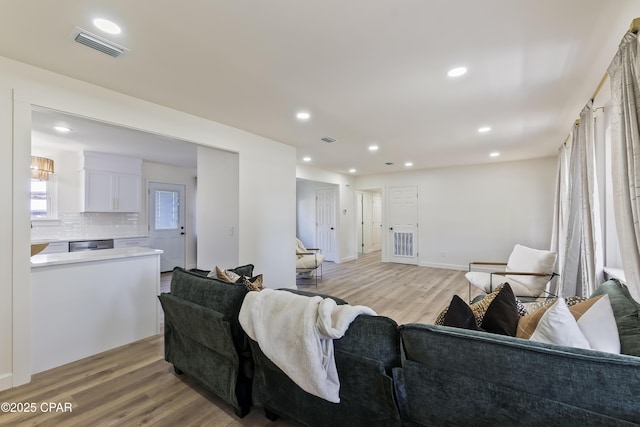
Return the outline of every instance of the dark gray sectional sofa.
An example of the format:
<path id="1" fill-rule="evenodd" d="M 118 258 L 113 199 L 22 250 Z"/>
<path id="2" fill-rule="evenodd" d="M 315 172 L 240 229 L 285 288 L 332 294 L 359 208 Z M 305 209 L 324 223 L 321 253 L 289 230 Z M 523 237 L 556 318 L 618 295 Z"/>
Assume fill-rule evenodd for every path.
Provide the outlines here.
<path id="1" fill-rule="evenodd" d="M 242 286 L 207 278 L 203 271 L 191 272 L 176 268 L 173 275 L 170 293 L 159 296 L 165 311 L 165 358 L 180 372 L 194 378 L 233 407 L 239 416 L 246 414 L 252 405 L 264 408 L 269 419 L 281 416 L 299 425 L 314 426 L 496 426 L 609 426 L 640 425 L 640 357 L 612 354 L 537 343 L 515 338 L 441 326 L 418 324 L 398 325 L 391 319 L 381 316 L 360 316 L 352 323 L 344 337 L 334 342 L 336 364 L 341 383 L 339 404 L 334 404 L 304 392 L 264 355 L 257 344 L 245 335 L 238 322 L 238 313 L 247 290 Z M 625 292 L 624 286 L 604 286 L 613 301 Z M 626 313 L 628 323 L 639 319 L 640 306 L 634 311 Z"/>
<path id="2" fill-rule="evenodd" d="M 399 411 L 395 400 L 392 376 L 392 369 L 400 366 L 400 340 L 396 322 L 384 316 L 358 316 L 351 325 L 343 338 L 334 341 L 334 351 L 336 364 L 340 380 L 340 404 L 332 403 L 303 391 L 264 355 L 255 341 L 250 340 L 255 362 L 253 389 L 254 404 L 265 408 L 270 419 L 274 419 L 273 415 L 279 415 L 302 425 L 313 426 L 388 427 L 401 425 Z"/>
<path id="3" fill-rule="evenodd" d="M 234 408 L 236 414 L 241 417 L 245 416 L 251 408 L 251 389 L 253 372 L 253 362 L 248 339 L 238 321 L 238 315 L 245 296 L 248 291 L 245 287 L 206 277 L 200 272 L 190 272 L 177 267 L 173 272 L 171 283 L 171 293 L 163 293 L 159 297 L 165 316 L 164 323 L 165 359 L 173 365 L 177 374 L 185 374 L 195 379 Z M 251 276 L 252 265 L 246 268 L 247 275 Z"/>

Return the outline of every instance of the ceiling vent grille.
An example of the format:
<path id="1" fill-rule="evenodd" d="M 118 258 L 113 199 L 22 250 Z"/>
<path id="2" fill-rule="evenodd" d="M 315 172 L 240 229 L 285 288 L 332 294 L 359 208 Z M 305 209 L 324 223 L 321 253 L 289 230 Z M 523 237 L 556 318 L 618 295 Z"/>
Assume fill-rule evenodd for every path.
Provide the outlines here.
<path id="1" fill-rule="evenodd" d="M 116 58 L 129 49 L 123 47 L 80 28 L 77 28 L 72 35 L 74 40 L 79 43 Z"/>
<path id="2" fill-rule="evenodd" d="M 335 138 L 329 136 L 321 138 L 321 140 L 328 143 L 332 143 L 338 140 L 335 139 Z"/>

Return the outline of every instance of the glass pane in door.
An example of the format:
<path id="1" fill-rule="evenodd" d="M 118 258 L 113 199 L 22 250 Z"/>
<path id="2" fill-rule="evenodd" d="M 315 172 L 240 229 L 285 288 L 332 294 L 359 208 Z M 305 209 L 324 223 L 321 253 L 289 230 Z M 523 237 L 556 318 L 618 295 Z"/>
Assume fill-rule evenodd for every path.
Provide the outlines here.
<path id="1" fill-rule="evenodd" d="M 179 226 L 179 192 L 175 191 L 163 191 L 154 191 L 155 203 L 155 230 L 176 230 Z"/>

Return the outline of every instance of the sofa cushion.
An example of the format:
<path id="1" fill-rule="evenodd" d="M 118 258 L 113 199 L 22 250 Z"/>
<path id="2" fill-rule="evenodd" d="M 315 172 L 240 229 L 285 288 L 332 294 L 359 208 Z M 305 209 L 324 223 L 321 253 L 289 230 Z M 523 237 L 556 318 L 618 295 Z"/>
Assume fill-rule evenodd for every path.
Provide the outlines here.
<path id="1" fill-rule="evenodd" d="M 538 301 L 531 303 L 526 303 L 526 306 L 529 311 L 529 314 L 520 318 L 516 335 L 517 338 L 529 339 L 534 330 L 535 330 L 540 319 L 544 314 L 559 298 L 555 297 L 553 298 L 547 298 L 543 301 Z M 571 296 L 564 298 L 565 303 L 573 314 L 574 306 L 588 300 L 588 298 L 584 297 Z M 578 308 L 577 311 L 584 310 L 584 308 Z"/>
<path id="2" fill-rule="evenodd" d="M 575 305 L 569 308 L 572 314 L 576 319 L 580 329 L 589 343 L 592 349 L 612 353 L 620 354 L 620 341 L 617 326 L 611 305 L 609 296 L 605 294 Z"/>
<path id="3" fill-rule="evenodd" d="M 520 316 L 517 309 L 516 300 L 510 286 L 507 282 L 498 290 L 479 301 L 469 306 L 458 296 L 455 294 L 442 320 L 443 325 L 475 330 L 479 330 L 506 335 L 515 336 L 516 330 Z"/>
<path id="4" fill-rule="evenodd" d="M 505 284 L 499 286 L 496 290 L 473 303 L 469 306 L 459 297 L 443 310 L 436 319 L 434 324 L 466 328 L 462 325 L 467 314 L 465 306 L 473 313 L 477 325 L 480 329 L 495 333 L 505 333 L 512 336 L 515 335 L 517 326 L 521 313 L 527 313 L 522 304 L 515 297 L 509 284 Z M 491 316 L 483 326 L 484 320 L 489 309 L 499 294 L 501 298 L 491 311 Z M 445 325 L 445 318 L 452 307 L 452 303 L 455 310 Z M 515 318 L 512 303 L 512 298 L 515 309 Z M 507 286 L 509 290 L 502 290 Z M 465 329 L 474 329 L 472 326 Z M 486 329 L 487 326 L 490 330 Z"/>
<path id="5" fill-rule="evenodd" d="M 248 349 L 248 340 L 237 319 L 243 301 L 248 291 L 245 287 L 204 276 L 198 273 L 190 272 L 177 266 L 173 271 L 171 282 L 171 295 L 212 309 L 222 314 L 224 320 L 229 322 L 236 347 L 240 349 Z"/>
<path id="6" fill-rule="evenodd" d="M 579 348 L 589 349 L 590 345 L 562 298 L 559 298 L 556 302 L 547 309 L 541 317 L 534 331 L 529 339 L 533 341 Z"/>
<path id="7" fill-rule="evenodd" d="M 545 342 L 569 346 L 573 346 L 571 337 L 578 339 L 577 347 L 586 348 L 613 353 L 620 353 L 620 342 L 617 327 L 608 295 L 603 295 L 588 299 L 574 297 L 569 299 L 571 303 L 565 303 L 572 318 L 568 319 L 556 319 L 554 324 L 549 324 L 554 316 L 558 316 L 559 304 L 565 300 L 561 299 L 554 299 L 554 303 L 546 305 L 531 314 L 520 319 L 516 335 L 519 338 L 537 340 Z M 575 325 L 580 329 L 581 335 L 588 342 L 589 347 L 585 346 L 581 338 L 575 338 Z M 541 330 L 546 330 L 550 337 L 546 340 L 540 338 Z M 545 318 L 546 325 L 540 325 Z M 534 331 L 538 331 L 538 335 L 534 337 Z M 549 314 L 554 309 L 556 313 Z"/>
<path id="8" fill-rule="evenodd" d="M 242 276 L 236 273 L 232 270 L 225 270 L 217 266 L 207 275 L 207 277 L 216 278 L 223 281 L 230 283 L 236 283 Z"/>
<path id="9" fill-rule="evenodd" d="M 592 296 L 608 294 L 615 319 L 621 344 L 621 353 L 636 356 L 640 356 L 640 304 L 632 298 L 627 287 L 616 280 L 612 279 L 600 285 Z"/>
<path id="10" fill-rule="evenodd" d="M 458 295 L 454 295 L 448 308 L 444 313 L 444 314 L 441 324 L 445 326 L 457 327 L 459 328 L 477 330 L 481 330 L 477 323 L 476 318 L 472 310 Z"/>
<path id="11" fill-rule="evenodd" d="M 230 271 L 240 276 L 252 277 L 254 268 L 254 264 L 247 264 L 240 266 L 236 267 L 227 269 L 224 271 Z M 216 267 L 212 270 L 208 270 L 194 269 L 188 270 L 191 272 L 210 277 L 217 278 L 216 271 Z"/>
<path id="12" fill-rule="evenodd" d="M 259 275 L 252 277 L 241 276 L 241 278 L 235 283 L 240 283 L 244 285 L 249 291 L 259 291 L 263 289 L 263 275 L 259 273 Z"/>

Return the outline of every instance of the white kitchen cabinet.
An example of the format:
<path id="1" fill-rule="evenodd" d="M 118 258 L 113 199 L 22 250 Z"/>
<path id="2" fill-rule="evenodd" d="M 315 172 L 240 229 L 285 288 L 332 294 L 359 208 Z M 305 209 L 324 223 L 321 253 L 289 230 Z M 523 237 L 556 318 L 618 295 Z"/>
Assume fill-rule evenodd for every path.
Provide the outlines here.
<path id="1" fill-rule="evenodd" d="M 133 158 L 96 153 L 90 153 L 84 152 L 81 174 L 81 211 L 86 212 L 139 212 L 141 208 L 141 160 Z"/>
<path id="2" fill-rule="evenodd" d="M 132 238 L 114 238 L 114 248 L 138 247 L 150 247 L 150 242 L 148 237 L 136 237 Z"/>
<path id="3" fill-rule="evenodd" d="M 55 242 L 49 242 L 48 246 L 41 252 L 38 254 L 47 254 L 60 253 L 64 253 L 69 251 L 69 242 L 67 241 L 57 241 Z"/>

